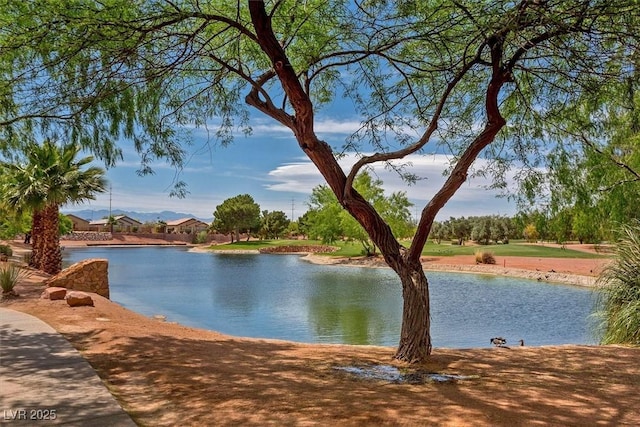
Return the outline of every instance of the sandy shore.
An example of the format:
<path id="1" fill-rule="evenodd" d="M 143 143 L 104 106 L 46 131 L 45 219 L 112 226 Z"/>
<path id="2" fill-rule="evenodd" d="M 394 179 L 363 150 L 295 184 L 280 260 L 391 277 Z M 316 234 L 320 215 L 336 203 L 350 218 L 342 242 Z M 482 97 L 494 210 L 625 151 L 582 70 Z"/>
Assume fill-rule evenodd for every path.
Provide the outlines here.
<path id="1" fill-rule="evenodd" d="M 423 257 L 422 264 L 425 271 L 437 271 L 497 275 L 522 278 L 552 283 L 557 283 L 588 287 L 593 287 L 599 273 L 609 261 L 608 259 L 575 259 L 520 257 L 498 257 L 495 265 L 476 264 L 474 255 L 459 255 L 458 256 L 436 257 Z M 310 254 L 303 257 L 304 260 L 318 264 L 330 265 L 334 264 L 388 268 L 381 258 L 338 258 L 314 254 Z"/>
<path id="2" fill-rule="evenodd" d="M 19 285 L 20 298 L 1 301 L 3 306 L 32 314 L 44 320 L 64 335 L 87 359 L 122 405 L 141 426 L 205 425 L 417 425 L 485 426 L 494 425 L 640 425 L 640 348 L 617 346 L 571 346 L 492 348 L 458 350 L 435 348 L 431 360 L 422 366 L 408 366 L 392 361 L 394 349 L 386 347 L 300 344 L 291 342 L 233 337 L 156 320 L 132 312 L 95 294 L 95 307 L 70 308 L 64 302 L 38 299 L 45 275 L 37 274 Z M 468 379 L 449 383 L 398 383 L 357 377 L 339 368 L 379 366 L 397 366 L 405 372 L 432 372 L 463 375 Z M 516 264 L 515 260 L 507 260 L 507 266 Z"/>

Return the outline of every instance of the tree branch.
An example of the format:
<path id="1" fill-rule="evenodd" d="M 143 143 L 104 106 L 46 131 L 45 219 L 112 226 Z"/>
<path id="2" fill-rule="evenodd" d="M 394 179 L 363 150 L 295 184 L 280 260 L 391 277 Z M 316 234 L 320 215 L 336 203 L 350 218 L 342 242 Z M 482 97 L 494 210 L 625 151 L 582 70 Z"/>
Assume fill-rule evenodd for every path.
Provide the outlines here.
<path id="1" fill-rule="evenodd" d="M 613 155 L 609 155 L 604 152 L 595 144 L 591 141 L 583 134 L 581 134 L 580 137 L 584 143 L 599 154 L 605 157 L 617 166 L 622 169 L 623 169 L 633 176 L 635 178 L 626 180 L 620 181 L 610 186 L 599 190 L 603 192 L 609 191 L 621 185 L 634 182 L 640 182 L 640 173 L 627 164 L 618 160 Z"/>
<path id="2" fill-rule="evenodd" d="M 484 130 L 477 136 L 460 157 L 448 178 L 440 189 L 423 209 L 416 233 L 406 256 L 410 260 L 415 261 L 419 260 L 420 255 L 425 244 L 435 217 L 440 210 L 450 199 L 467 179 L 468 170 L 482 150 L 492 142 L 497 134 L 506 123 L 499 110 L 498 97 L 503 84 L 512 80 L 511 73 L 500 66 L 502 58 L 502 40 L 498 38 L 493 38 L 488 41 L 490 49 L 493 68 L 492 78 L 487 88 L 485 102 L 485 108 L 487 119 Z"/>
<path id="3" fill-rule="evenodd" d="M 386 162 L 403 158 L 418 151 L 428 143 L 433 133 L 437 130 L 439 120 L 445 105 L 451 93 L 456 86 L 480 59 L 482 51 L 486 46 L 483 42 L 473 59 L 463 66 L 463 67 L 448 84 L 440 98 L 430 122 L 422 136 L 414 143 L 402 149 L 386 153 L 378 153 L 360 158 L 352 167 L 345 184 L 346 191 L 349 191 L 358 172 L 366 165 L 378 162 Z"/>
<path id="4" fill-rule="evenodd" d="M 284 50 L 274 34 L 270 18 L 266 12 L 263 0 L 249 0 L 249 9 L 251 17 L 257 36 L 257 42 L 270 59 L 274 70 L 280 81 L 296 113 L 292 130 L 302 139 L 313 145 L 317 139 L 314 134 L 313 127 L 313 105 L 301 84 Z"/>

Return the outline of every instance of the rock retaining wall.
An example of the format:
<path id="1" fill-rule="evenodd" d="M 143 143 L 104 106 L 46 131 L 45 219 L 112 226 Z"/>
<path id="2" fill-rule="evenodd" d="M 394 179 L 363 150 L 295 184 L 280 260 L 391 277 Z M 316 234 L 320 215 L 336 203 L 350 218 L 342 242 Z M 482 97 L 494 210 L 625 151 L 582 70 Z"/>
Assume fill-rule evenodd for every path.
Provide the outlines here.
<path id="1" fill-rule="evenodd" d="M 331 246 L 313 245 L 291 245 L 287 246 L 276 246 L 263 248 L 259 249 L 259 253 L 328 253 L 336 251 L 337 248 Z"/>
<path id="2" fill-rule="evenodd" d="M 104 232 L 76 231 L 60 237 L 60 240 L 75 241 L 105 241 L 114 239 L 111 232 Z"/>
<path id="3" fill-rule="evenodd" d="M 106 298 L 109 298 L 108 269 L 108 259 L 88 259 L 72 265 L 46 281 L 47 287 L 60 287 L 69 289 L 96 293 Z"/>

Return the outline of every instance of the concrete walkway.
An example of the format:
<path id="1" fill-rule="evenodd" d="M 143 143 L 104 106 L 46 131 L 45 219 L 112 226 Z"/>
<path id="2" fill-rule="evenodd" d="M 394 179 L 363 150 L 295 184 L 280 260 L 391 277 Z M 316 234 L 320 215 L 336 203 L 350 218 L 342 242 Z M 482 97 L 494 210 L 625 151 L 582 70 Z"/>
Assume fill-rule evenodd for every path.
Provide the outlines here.
<path id="1" fill-rule="evenodd" d="M 67 340 L 47 324 L 30 315 L 0 307 L 0 424 L 23 425 L 64 425 L 97 427 L 104 426 L 132 426 L 136 425 L 107 389 L 91 366 Z"/>

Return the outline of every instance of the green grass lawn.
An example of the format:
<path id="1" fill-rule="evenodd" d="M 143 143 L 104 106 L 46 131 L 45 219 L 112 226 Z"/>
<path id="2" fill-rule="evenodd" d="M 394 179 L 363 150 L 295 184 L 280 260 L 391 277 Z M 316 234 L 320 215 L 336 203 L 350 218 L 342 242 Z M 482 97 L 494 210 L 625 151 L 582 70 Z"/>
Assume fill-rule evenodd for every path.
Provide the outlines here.
<path id="1" fill-rule="evenodd" d="M 497 256 L 551 257 L 558 258 L 600 258 L 605 256 L 582 252 L 570 249 L 570 245 L 565 249 L 540 245 L 530 245 L 519 242 L 515 242 L 505 245 L 472 245 L 459 246 L 448 243 L 437 244 L 429 241 L 422 252 L 424 256 L 439 256 L 472 255 L 477 251 L 488 251 Z M 322 245 L 321 241 L 309 240 L 288 240 L 241 241 L 229 244 L 211 246 L 211 249 L 222 250 L 256 250 L 267 247 L 278 246 L 295 246 Z M 354 257 L 362 255 L 362 246 L 358 243 L 340 241 L 331 245 L 341 248 L 337 251 L 326 255 L 331 256 L 339 256 Z"/>
<path id="2" fill-rule="evenodd" d="M 445 243 L 438 245 L 430 241 L 423 250 L 423 255 L 428 256 L 472 255 L 479 251 L 485 251 L 490 252 L 497 256 L 547 257 L 560 258 L 601 258 L 605 256 L 593 254 L 570 249 L 570 245 L 566 245 L 566 249 L 541 245 L 532 245 L 519 242 L 515 242 L 504 245 L 469 245 L 461 246 Z"/>

